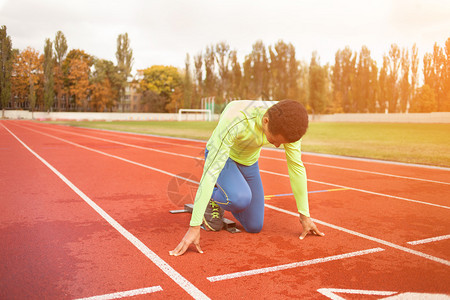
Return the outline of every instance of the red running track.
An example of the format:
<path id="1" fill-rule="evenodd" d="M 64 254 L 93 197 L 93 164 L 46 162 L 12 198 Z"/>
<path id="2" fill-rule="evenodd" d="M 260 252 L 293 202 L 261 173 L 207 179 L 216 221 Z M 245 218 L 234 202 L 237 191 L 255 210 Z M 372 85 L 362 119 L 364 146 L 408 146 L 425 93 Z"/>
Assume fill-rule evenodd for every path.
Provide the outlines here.
<path id="1" fill-rule="evenodd" d="M 309 180 L 311 214 L 325 237 L 309 236 L 303 240 L 298 239 L 301 230 L 292 196 L 283 151 L 263 149 L 260 164 L 266 197 L 265 228 L 258 234 L 202 231 L 201 244 L 205 254 L 197 254 L 193 247 L 182 257 L 171 257 L 168 252 L 174 248 L 186 231 L 190 214 L 172 215 L 169 210 L 181 208 L 184 202 L 191 202 L 202 170 L 204 142 L 198 141 L 66 127 L 25 121 L 0 121 L 0 209 L 1 264 L 0 299 L 75 299 L 99 296 L 95 299 L 127 298 L 140 299 L 156 298 L 165 299 L 288 299 L 293 298 L 316 299 L 398 299 L 449 298 L 450 291 L 450 170 L 446 169 L 310 154 L 303 154 Z"/>

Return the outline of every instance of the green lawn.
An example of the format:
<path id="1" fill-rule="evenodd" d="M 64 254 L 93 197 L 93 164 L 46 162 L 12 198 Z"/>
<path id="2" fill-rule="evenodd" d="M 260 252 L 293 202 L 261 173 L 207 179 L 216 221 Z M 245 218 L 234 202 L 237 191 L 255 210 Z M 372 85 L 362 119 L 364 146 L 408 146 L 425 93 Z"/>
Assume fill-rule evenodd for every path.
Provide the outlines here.
<path id="1" fill-rule="evenodd" d="M 311 122 L 310 127 L 303 140 L 302 147 L 303 151 L 380 159 L 394 161 L 450 167 L 450 124 L 412 124 L 382 123 L 343 123 Z M 74 126 L 107 129 L 113 130 L 191 138 L 207 140 L 216 125 L 216 122 L 178 122 L 156 121 L 102 122 L 74 122 L 52 122 Z"/>
<path id="2" fill-rule="evenodd" d="M 424 164 L 450 167 L 450 124 L 408 124 L 386 123 L 326 123 L 312 122 L 308 134 L 304 136 L 303 149 L 305 151 L 360 157 L 373 158 L 403 162 Z"/>
<path id="3" fill-rule="evenodd" d="M 189 122 L 167 121 L 117 121 L 113 122 L 97 121 L 59 121 L 50 123 L 62 124 L 71 126 L 95 128 L 131 132 L 140 133 L 161 135 L 177 137 L 183 137 L 197 139 L 207 140 L 217 124 L 217 122 L 209 122 L 197 121 Z"/>

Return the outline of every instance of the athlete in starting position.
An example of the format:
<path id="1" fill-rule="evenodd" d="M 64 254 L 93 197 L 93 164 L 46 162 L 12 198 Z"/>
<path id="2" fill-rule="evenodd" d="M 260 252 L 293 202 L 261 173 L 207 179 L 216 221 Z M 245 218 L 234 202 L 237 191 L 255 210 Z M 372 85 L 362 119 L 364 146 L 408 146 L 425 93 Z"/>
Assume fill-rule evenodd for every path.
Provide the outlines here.
<path id="1" fill-rule="evenodd" d="M 174 250 L 170 251 L 170 255 L 178 256 L 183 254 L 193 242 L 199 252 L 203 253 L 200 246 L 200 227 L 202 223 L 210 230 L 217 231 L 222 229 L 224 210 L 230 211 L 248 233 L 258 233 L 262 229 L 264 217 L 264 194 L 259 169 L 258 160 L 262 146 L 270 143 L 276 147 L 283 144 L 285 151 L 291 185 L 298 209 L 300 222 L 303 229 L 300 236 L 301 240 L 309 233 L 321 236 L 325 235 L 320 232 L 310 218 L 308 202 L 306 171 L 301 160 L 301 139 L 308 127 L 308 116 L 304 106 L 294 100 L 272 101 L 254 101 L 244 100 L 230 102 L 221 115 L 219 122 L 206 146 L 204 170 L 196 196 L 189 229 L 182 240 Z"/>

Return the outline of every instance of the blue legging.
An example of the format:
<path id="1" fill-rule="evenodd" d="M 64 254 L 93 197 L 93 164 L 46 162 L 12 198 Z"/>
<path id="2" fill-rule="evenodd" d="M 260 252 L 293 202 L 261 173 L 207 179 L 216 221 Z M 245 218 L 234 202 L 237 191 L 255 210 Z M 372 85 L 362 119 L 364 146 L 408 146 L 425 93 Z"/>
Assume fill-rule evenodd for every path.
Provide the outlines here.
<path id="1" fill-rule="evenodd" d="M 218 179 L 211 198 L 225 210 L 232 212 L 233 216 L 239 221 L 247 232 L 254 233 L 260 232 L 262 228 L 264 220 L 264 193 L 260 175 L 258 162 L 250 166 L 246 166 L 238 163 L 229 158 L 226 163 L 218 178 Z M 205 155 L 205 160 L 209 152 L 206 148 Z"/>

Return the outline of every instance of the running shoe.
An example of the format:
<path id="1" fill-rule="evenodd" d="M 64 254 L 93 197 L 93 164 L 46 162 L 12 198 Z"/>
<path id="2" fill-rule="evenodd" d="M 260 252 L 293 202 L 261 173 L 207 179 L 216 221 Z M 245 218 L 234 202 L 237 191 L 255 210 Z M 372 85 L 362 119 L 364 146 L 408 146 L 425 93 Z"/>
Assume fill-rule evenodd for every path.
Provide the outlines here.
<path id="1" fill-rule="evenodd" d="M 212 231 L 220 231 L 223 227 L 223 222 L 224 210 L 217 204 L 211 199 L 209 202 L 204 215 L 204 224 L 206 228 Z"/>

